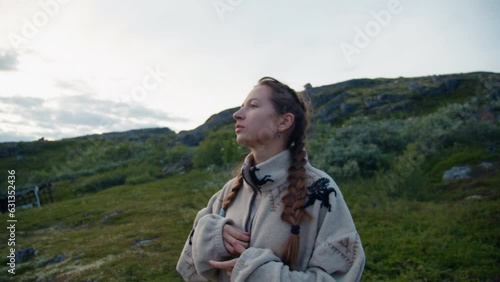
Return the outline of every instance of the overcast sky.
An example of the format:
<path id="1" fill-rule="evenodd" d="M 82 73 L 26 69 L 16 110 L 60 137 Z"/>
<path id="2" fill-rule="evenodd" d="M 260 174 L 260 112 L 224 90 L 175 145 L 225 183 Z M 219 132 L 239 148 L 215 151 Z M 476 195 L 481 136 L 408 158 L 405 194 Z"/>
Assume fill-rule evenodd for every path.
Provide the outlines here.
<path id="1" fill-rule="evenodd" d="M 89 134 L 152 127 L 168 127 L 176 131 L 193 129 L 204 122 L 210 115 L 239 105 L 261 76 L 273 76 L 299 90 L 308 82 L 315 86 L 330 84 L 356 78 L 407 77 L 479 71 L 500 72 L 500 0 L 445 0 L 441 1 L 419 0 L 319 1 L 209 0 L 150 0 L 142 1 L 120 0 L 56 0 L 20 1 L 0 0 L 0 141 L 30 141 L 44 137 L 52 140 Z"/>

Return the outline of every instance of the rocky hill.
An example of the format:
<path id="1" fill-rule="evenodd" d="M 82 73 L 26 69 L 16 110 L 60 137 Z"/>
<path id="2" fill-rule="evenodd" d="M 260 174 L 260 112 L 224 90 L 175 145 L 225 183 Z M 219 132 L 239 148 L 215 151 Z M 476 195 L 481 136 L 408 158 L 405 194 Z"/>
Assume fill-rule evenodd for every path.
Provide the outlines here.
<path id="1" fill-rule="evenodd" d="M 189 146 L 197 146 L 201 140 L 205 139 L 206 132 L 223 125 L 230 123 L 234 121 L 232 116 L 234 112 L 239 108 L 236 107 L 234 108 L 228 109 L 213 115 L 203 124 L 192 130 L 188 131 L 183 131 L 179 132 L 177 140 L 178 141 Z"/>
<path id="2" fill-rule="evenodd" d="M 473 73 L 438 75 L 408 78 L 401 77 L 397 78 L 355 79 L 333 84 L 314 87 L 309 83 L 298 93 L 306 96 L 310 102 L 312 111 L 312 119 L 331 124 L 337 124 L 353 116 L 372 115 L 383 117 L 396 113 L 400 115 L 413 115 L 423 112 L 429 112 L 449 101 L 460 102 L 477 94 L 476 89 L 487 81 L 490 89 L 488 94 L 491 99 L 500 98 L 500 74 L 487 72 L 475 72 Z M 197 146 L 209 131 L 234 121 L 231 115 L 239 108 L 235 107 L 214 114 L 201 125 L 192 130 L 178 132 L 176 141 L 191 146 Z M 148 128 L 128 131 L 89 135 L 73 138 L 69 138 L 64 140 L 79 140 L 98 137 L 106 140 L 140 142 L 145 140 L 154 135 L 173 136 L 174 132 L 168 128 Z M 0 157 L 15 155 L 18 151 L 15 141 L 6 143 L 0 143 Z"/>
<path id="3" fill-rule="evenodd" d="M 317 120 L 330 124 L 337 124 L 353 116 L 374 116 L 383 118 L 395 113 L 401 116 L 416 115 L 430 112 L 450 101 L 461 102 L 478 94 L 476 89 L 487 82 L 490 90 L 487 94 L 491 100 L 500 98 L 500 74 L 485 72 L 476 72 L 474 73 L 437 75 L 411 78 L 402 77 L 391 79 L 386 78 L 370 79 L 354 79 L 334 84 L 315 87 L 308 83 L 299 93 L 306 96 L 310 102 L 312 110 L 312 121 Z M 213 115 L 203 124 L 193 130 L 180 132 L 177 140 L 189 146 L 196 146 L 206 136 L 206 132 L 223 125 L 234 122 L 232 114 L 237 110 L 237 106 Z"/>
<path id="4" fill-rule="evenodd" d="M 147 128 L 145 129 L 139 129 L 120 132 L 112 132 L 100 134 L 94 134 L 70 138 L 65 138 L 61 140 L 70 142 L 75 141 L 83 141 L 87 140 L 98 139 L 104 141 L 125 142 L 142 142 L 151 137 L 157 136 L 166 137 L 173 137 L 177 134 L 168 128 Z M 23 143 L 30 143 L 31 147 L 37 147 L 37 143 L 41 149 L 47 146 L 47 142 L 42 137 L 40 140 L 32 142 L 8 142 L 0 143 L 0 158 L 14 156 L 16 156 L 21 153 L 20 144 Z"/>

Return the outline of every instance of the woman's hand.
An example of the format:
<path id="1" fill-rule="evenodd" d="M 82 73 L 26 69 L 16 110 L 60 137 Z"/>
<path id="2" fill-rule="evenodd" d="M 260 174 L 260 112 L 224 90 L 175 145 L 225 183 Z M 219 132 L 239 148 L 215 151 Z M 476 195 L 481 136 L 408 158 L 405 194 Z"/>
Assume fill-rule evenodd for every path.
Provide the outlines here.
<path id="1" fill-rule="evenodd" d="M 226 270 L 227 275 L 230 277 L 232 273 L 232 271 L 237 262 L 238 258 L 235 258 L 228 261 L 216 261 L 210 260 L 209 263 L 215 268 Z"/>
<path id="2" fill-rule="evenodd" d="M 230 277 L 232 273 L 232 271 L 238 260 L 238 258 L 236 258 L 226 261 L 218 261 L 210 260 L 209 263 L 213 266 L 211 267 L 217 268 L 222 270 L 226 270 L 227 275 Z M 241 245 L 237 242 L 233 247 L 236 253 L 239 254 L 243 253 L 246 249 Z"/>
<path id="3" fill-rule="evenodd" d="M 229 224 L 225 224 L 223 228 L 223 237 L 224 245 L 230 254 L 234 255 L 238 255 L 242 253 L 245 249 L 249 247 L 249 242 L 250 238 L 249 233 L 239 229 Z M 236 246 L 240 246 L 237 250 Z"/>

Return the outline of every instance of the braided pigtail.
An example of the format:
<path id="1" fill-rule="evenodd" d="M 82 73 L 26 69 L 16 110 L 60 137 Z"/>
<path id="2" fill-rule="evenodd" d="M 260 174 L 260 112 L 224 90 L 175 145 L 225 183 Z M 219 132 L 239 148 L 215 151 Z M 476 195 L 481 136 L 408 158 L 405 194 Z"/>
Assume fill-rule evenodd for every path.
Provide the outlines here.
<path id="1" fill-rule="evenodd" d="M 292 113 L 294 116 L 294 123 L 286 143 L 286 148 L 290 151 L 292 160 L 291 164 L 288 170 L 287 185 L 287 193 L 281 200 L 284 206 L 281 216 L 282 220 L 291 224 L 291 233 L 283 247 L 282 261 L 293 269 L 299 257 L 299 244 L 300 224 L 304 218 L 310 218 L 311 216 L 304 208 L 307 196 L 306 179 L 306 171 L 305 167 L 306 161 L 305 143 L 306 135 L 305 135 L 308 124 L 308 108 L 306 103 L 302 97 L 298 95 L 293 89 L 271 77 L 265 77 L 259 80 L 259 85 L 267 85 L 274 91 L 271 100 L 278 114 Z"/>
<path id="2" fill-rule="evenodd" d="M 243 176 L 242 171 L 243 170 L 239 169 L 234 183 L 230 190 L 229 194 L 226 197 L 223 203 L 220 213 L 221 216 L 225 217 L 228 209 L 231 205 L 235 198 L 240 188 L 243 187 Z M 249 163 L 251 164 L 254 162 L 253 155 L 250 155 L 248 158 Z"/>
<path id="3" fill-rule="evenodd" d="M 221 216 L 225 217 L 226 213 L 226 212 L 232 203 L 236 196 L 239 190 L 243 185 L 243 176 L 241 171 L 240 171 L 235 182 L 230 190 L 230 192 L 226 197 L 223 203 L 222 209 L 220 213 Z"/>
<path id="4" fill-rule="evenodd" d="M 284 209 L 281 218 L 285 221 L 291 223 L 291 234 L 285 243 L 283 249 L 284 249 L 282 261 L 291 267 L 294 267 L 298 258 L 299 250 L 299 243 L 300 223 L 304 217 L 310 217 L 309 213 L 303 208 L 307 197 L 307 192 L 305 180 L 306 172 L 304 166 L 306 162 L 305 158 L 304 143 L 300 141 L 297 145 L 290 148 L 292 155 L 292 163 L 288 171 L 288 189 L 287 187 L 288 193 L 281 199 L 284 205 Z"/>

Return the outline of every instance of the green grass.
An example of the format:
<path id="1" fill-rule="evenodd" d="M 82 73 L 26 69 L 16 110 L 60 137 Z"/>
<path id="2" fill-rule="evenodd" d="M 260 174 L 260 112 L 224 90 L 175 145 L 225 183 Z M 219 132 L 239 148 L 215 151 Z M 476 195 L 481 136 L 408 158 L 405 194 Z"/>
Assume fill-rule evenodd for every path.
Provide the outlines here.
<path id="1" fill-rule="evenodd" d="M 141 185 L 126 185 L 118 186 L 79 198 L 67 200 L 44 206 L 43 208 L 17 211 L 17 248 L 32 247 L 38 250 L 35 257 L 18 265 L 16 281 L 26 281 L 38 277 L 39 281 L 84 281 L 89 278 L 101 281 L 182 281 L 175 270 L 176 263 L 197 211 L 206 204 L 210 197 L 231 176 L 226 172 L 209 173 L 205 171 L 193 170 L 187 173 Z M 500 271 L 494 267 L 499 261 L 498 243 L 500 239 L 500 205 L 496 198 L 473 201 L 464 200 L 419 202 L 411 200 L 389 198 L 380 187 L 374 187 L 371 179 L 339 183 L 348 204 L 362 239 L 367 259 L 363 281 L 493 281 L 500 276 Z M 65 259 L 58 264 L 42 266 L 43 262 L 62 254 Z M 138 246 L 132 246 L 140 240 L 153 240 Z M 104 222 L 103 218 L 112 214 L 117 214 Z M 7 254 L 7 248 L 4 244 L 0 251 Z M 0 220 L 6 222 L 6 215 L 1 215 Z M 5 270 L 0 277 L 7 277 Z"/>
<path id="2" fill-rule="evenodd" d="M 47 205 L 40 209 L 20 210 L 16 212 L 17 224 L 16 249 L 32 247 L 38 250 L 36 257 L 18 266 L 16 277 L 20 282 L 37 276 L 43 281 L 54 279 L 61 281 L 68 279 L 77 281 L 93 278 L 103 281 L 181 281 L 174 268 L 197 211 L 208 201 L 210 197 L 219 188 L 213 185 L 221 183 L 218 177 L 228 179 L 227 173 L 208 174 L 204 172 L 194 171 L 187 174 L 142 185 L 117 186 L 91 195 Z M 62 254 L 66 259 L 58 264 L 42 267 L 41 263 Z M 141 240 L 154 240 L 135 247 L 132 245 Z M 7 246 L 3 245 L 0 251 L 7 254 Z M 6 215 L 1 215 L 1 220 L 6 222 Z M 115 214 L 104 222 L 105 216 Z M 6 277 L 5 270 L 0 277 Z"/>
<path id="3" fill-rule="evenodd" d="M 495 198 L 488 198 L 481 200 L 467 200 L 463 198 L 451 201 L 419 201 L 388 197 L 380 187 L 374 187 L 369 180 L 340 184 L 359 231 L 367 258 L 363 281 L 496 281 L 500 276 L 500 270 L 496 266 L 500 261 L 499 245 L 500 239 L 500 202 Z M 468 191 L 468 195 L 473 195 L 478 192 L 473 189 Z M 495 194 L 500 194 L 497 187 Z"/>

